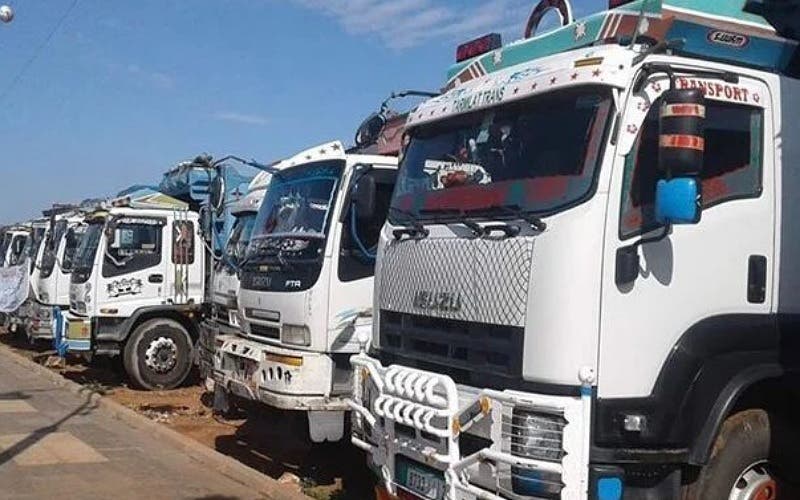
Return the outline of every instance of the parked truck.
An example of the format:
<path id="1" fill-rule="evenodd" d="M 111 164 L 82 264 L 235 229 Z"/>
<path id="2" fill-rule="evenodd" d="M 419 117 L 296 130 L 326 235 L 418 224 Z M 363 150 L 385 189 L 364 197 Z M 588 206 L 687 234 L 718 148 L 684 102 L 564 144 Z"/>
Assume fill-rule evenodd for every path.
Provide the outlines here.
<path id="1" fill-rule="evenodd" d="M 75 254 L 85 229 L 83 223 L 83 214 L 77 206 L 55 206 L 43 213 L 50 219 L 33 263 L 31 278 L 32 296 L 26 320 L 26 333 L 30 341 L 46 340 L 54 341 L 53 320 L 53 309 L 57 308 L 64 313 L 69 309 L 69 294 L 70 276 L 73 268 Z"/>
<path id="2" fill-rule="evenodd" d="M 244 261 L 240 263 L 241 283 L 238 295 L 238 316 L 242 331 L 217 337 L 213 377 L 218 395 L 232 395 L 280 409 L 306 411 L 311 441 L 340 440 L 344 433 L 346 397 L 351 391 L 349 356 L 358 351 L 355 330 L 369 327 L 371 321 L 372 281 L 378 232 L 384 221 L 396 175 L 397 157 L 347 151 L 341 142 L 330 142 L 303 151 L 277 165 L 279 171 L 273 177 L 255 221 Z"/>
<path id="3" fill-rule="evenodd" d="M 206 300 L 209 307 L 200 328 L 200 337 L 197 348 L 198 363 L 201 379 L 205 381 L 208 390 L 213 392 L 213 380 L 212 373 L 215 353 L 217 346 L 217 338 L 221 335 L 235 334 L 240 327 L 237 296 L 239 289 L 239 266 L 244 262 L 245 252 L 250 239 L 256 216 L 272 176 L 270 172 L 262 171 L 251 181 L 245 196 L 231 202 L 230 211 L 235 220 L 226 243 L 215 260 L 211 273 Z"/>
<path id="4" fill-rule="evenodd" d="M 167 172 L 157 188 L 142 185 L 129 188 L 107 204 L 110 208 L 97 211 L 86 218 L 86 231 L 80 245 L 71 277 L 70 294 L 70 311 L 63 326 L 66 350 L 88 356 L 119 356 L 125 370 L 135 385 L 148 390 L 174 388 L 184 382 L 193 365 L 195 345 L 199 336 L 199 325 L 205 312 L 204 303 L 211 260 L 230 225 L 228 200 L 240 195 L 251 178 L 237 169 L 226 169 L 223 163 L 236 157 L 227 157 L 215 162 L 209 157 L 201 156 L 190 162 L 184 162 Z M 241 160 L 249 170 L 266 166 Z"/>
<path id="5" fill-rule="evenodd" d="M 69 313 L 64 317 L 64 334 L 68 351 L 94 356 L 121 356 L 125 370 L 134 384 L 146 389 L 177 387 L 187 378 L 192 365 L 192 350 L 197 334 L 197 323 L 202 310 L 206 261 L 202 245 L 197 239 L 199 216 L 187 203 L 146 188 L 111 201 L 109 209 L 93 211 L 85 217 L 86 228 L 76 254 L 71 276 Z"/>
<path id="6" fill-rule="evenodd" d="M 797 43 L 781 37 L 759 16 L 743 12 L 743 2 L 703 0 L 612 0 L 610 10 L 575 21 L 568 0 L 544 0 L 532 11 L 525 39 L 502 47 L 498 34 L 461 46 L 443 95 L 421 104 L 406 123 L 409 138 L 378 252 L 372 339 L 364 338 L 364 351 L 354 357 L 353 443 L 365 450 L 385 498 L 464 499 L 592 498 L 605 500 L 648 498 L 747 499 L 790 498 L 797 465 L 800 282 L 795 262 L 800 246 L 794 217 L 798 212 L 800 139 Z M 545 35 L 535 30 L 547 12 L 561 19 L 562 26 Z"/>

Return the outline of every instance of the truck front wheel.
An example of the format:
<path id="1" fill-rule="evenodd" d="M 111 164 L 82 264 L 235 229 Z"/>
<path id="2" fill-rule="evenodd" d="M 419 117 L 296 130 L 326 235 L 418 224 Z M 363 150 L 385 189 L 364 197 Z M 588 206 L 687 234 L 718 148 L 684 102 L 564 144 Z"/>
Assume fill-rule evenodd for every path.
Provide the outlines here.
<path id="1" fill-rule="evenodd" d="M 123 363 L 126 371 L 132 382 L 139 387 L 147 390 L 170 389 L 176 388 L 185 381 L 192 367 L 192 340 L 187 330 L 179 323 L 170 319 L 153 319 L 144 322 L 136 328 L 127 341 L 123 354 Z"/>
<path id="2" fill-rule="evenodd" d="M 791 428 L 778 419 L 761 409 L 750 409 L 734 414 L 726 419 L 716 439 L 710 460 L 700 471 L 695 481 L 686 487 L 684 494 L 685 500 L 706 499 L 752 500 L 777 500 L 793 498 L 796 492 L 789 483 L 780 479 L 786 479 L 790 461 L 779 453 L 793 449 L 791 443 L 795 442 Z"/>

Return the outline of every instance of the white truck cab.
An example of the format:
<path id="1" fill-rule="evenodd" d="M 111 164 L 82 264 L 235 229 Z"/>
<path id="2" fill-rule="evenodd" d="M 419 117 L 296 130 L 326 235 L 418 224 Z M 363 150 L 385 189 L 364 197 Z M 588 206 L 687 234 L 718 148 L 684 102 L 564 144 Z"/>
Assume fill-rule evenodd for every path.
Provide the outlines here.
<path id="1" fill-rule="evenodd" d="M 198 234 L 198 214 L 190 210 L 186 203 L 152 190 L 145 190 L 111 201 L 112 208 L 86 216 L 86 229 L 75 257 L 70 288 L 70 308 L 64 327 L 65 338 L 69 351 L 94 355 L 121 356 L 126 371 L 134 384 L 146 389 L 174 388 L 185 380 L 191 368 L 193 347 L 198 335 L 198 324 L 204 292 L 206 258 Z"/>
<path id="2" fill-rule="evenodd" d="M 83 215 L 75 210 L 64 213 L 53 214 L 52 221 L 46 228 L 36 255 L 31 276 L 31 286 L 33 294 L 26 323 L 26 334 L 31 341 L 53 339 L 53 308 L 58 308 L 65 312 L 69 307 L 69 294 L 70 278 L 78 245 L 85 228 L 82 224 Z"/>
<path id="3" fill-rule="evenodd" d="M 406 124 L 410 136 L 379 248 L 372 342 L 354 359 L 353 442 L 364 450 L 388 497 L 439 500 L 510 499 L 773 498 L 796 478 L 800 357 L 797 313 L 800 309 L 797 266 L 800 129 L 795 118 L 800 107 L 797 43 L 780 38 L 761 17 L 742 12 L 743 2 L 704 0 L 613 0 L 613 9 L 574 22 L 568 0 L 543 0 L 531 15 L 526 39 L 502 47 L 493 36 L 462 47 L 443 94 L 420 105 Z M 564 25 L 546 35 L 534 33 L 541 16 L 554 10 Z"/>
<path id="4" fill-rule="evenodd" d="M 238 334 L 240 326 L 237 297 L 239 290 L 239 265 L 243 262 L 258 211 L 272 176 L 269 172 L 261 172 L 250 182 L 246 195 L 231 204 L 231 214 L 235 219 L 227 241 L 220 257 L 216 259 L 209 278 L 207 300 L 210 304 L 210 310 L 201 325 L 201 333 L 197 348 L 198 362 L 201 379 L 206 381 L 209 391 L 213 390 L 213 380 L 212 373 L 218 336 L 223 335 Z"/>
<path id="5" fill-rule="evenodd" d="M 274 175 L 258 214 L 242 268 L 238 302 L 242 333 L 219 337 L 213 376 L 218 390 L 281 409 L 307 411 L 312 441 L 337 440 L 343 437 L 346 397 L 351 391 L 350 355 L 358 351 L 357 330 L 371 327 L 375 243 L 385 218 L 395 180 L 397 159 L 389 156 L 347 154 L 341 142 L 331 142 L 307 150 L 279 163 L 280 172 Z"/>

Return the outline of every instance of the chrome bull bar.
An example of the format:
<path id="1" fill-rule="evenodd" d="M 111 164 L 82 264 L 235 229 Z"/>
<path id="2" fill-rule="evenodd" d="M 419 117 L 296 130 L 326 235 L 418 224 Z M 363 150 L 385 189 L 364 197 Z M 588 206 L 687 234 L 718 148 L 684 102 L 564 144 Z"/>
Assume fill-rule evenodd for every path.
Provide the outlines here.
<path id="1" fill-rule="evenodd" d="M 586 386 L 579 397 L 553 396 L 483 389 L 461 402 L 455 382 L 448 376 L 397 365 L 383 367 L 379 361 L 363 354 L 350 358 L 354 369 L 353 398 L 347 402 L 353 413 L 353 444 L 369 453 L 374 464 L 379 470 L 382 482 L 389 492 L 396 495 L 397 487 L 394 476 L 396 454 L 406 455 L 443 470 L 446 482 L 446 500 L 481 499 L 501 500 L 531 498 L 512 493 L 509 485 L 501 484 L 499 469 L 509 471 L 513 468 L 557 475 L 564 485 L 561 491 L 561 499 L 583 499 L 587 497 L 589 480 L 588 475 L 591 411 L 591 386 Z M 512 455 L 503 429 L 515 407 L 538 410 L 563 417 L 567 423 L 563 433 L 563 458 L 558 462 Z M 491 420 L 482 424 L 491 426 L 492 445 L 465 456 L 461 456 L 460 434 L 487 418 Z M 439 448 L 428 446 L 407 435 L 396 434 L 391 422 L 440 438 L 443 445 Z M 495 471 L 495 487 L 477 486 L 470 476 L 479 464 L 489 464 Z"/>

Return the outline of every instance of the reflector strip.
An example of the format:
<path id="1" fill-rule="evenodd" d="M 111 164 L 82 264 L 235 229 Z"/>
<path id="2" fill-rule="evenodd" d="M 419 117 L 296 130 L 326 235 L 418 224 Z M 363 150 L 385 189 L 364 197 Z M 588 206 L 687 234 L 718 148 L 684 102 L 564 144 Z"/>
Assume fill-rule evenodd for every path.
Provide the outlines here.
<path id="1" fill-rule="evenodd" d="M 663 148 L 669 148 L 692 149 L 700 151 L 704 151 L 705 147 L 705 140 L 701 137 L 689 135 L 660 135 L 660 146 Z"/>
<path id="2" fill-rule="evenodd" d="M 267 360 L 288 365 L 293 366 L 303 366 L 303 358 L 299 357 L 288 356 L 284 356 L 272 354 L 266 354 L 265 356 Z"/>
<path id="3" fill-rule="evenodd" d="M 601 65 L 605 59 L 602 57 L 594 57 L 592 58 L 588 58 L 575 61 L 574 66 L 576 68 L 591 66 Z"/>
<path id="4" fill-rule="evenodd" d="M 683 103 L 679 104 L 671 104 L 663 106 L 661 110 L 661 117 L 689 117 L 706 118 L 706 110 L 705 106 L 697 104 L 688 104 Z"/>

